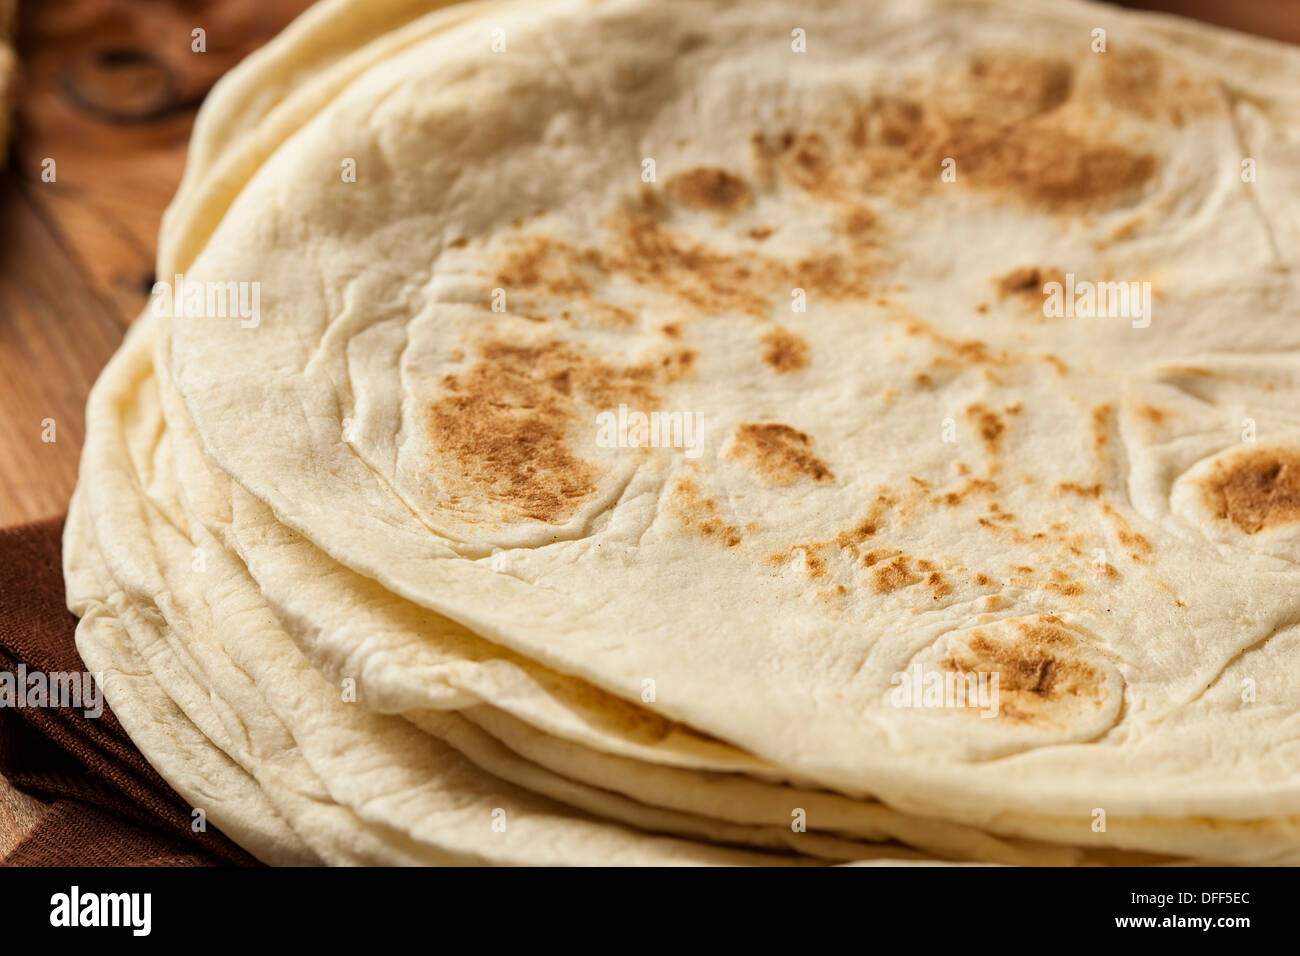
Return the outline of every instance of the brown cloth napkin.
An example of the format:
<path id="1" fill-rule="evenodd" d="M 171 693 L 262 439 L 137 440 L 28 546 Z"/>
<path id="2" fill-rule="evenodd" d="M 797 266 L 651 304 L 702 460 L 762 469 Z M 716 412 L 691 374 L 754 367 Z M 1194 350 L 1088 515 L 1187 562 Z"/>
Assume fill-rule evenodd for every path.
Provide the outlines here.
<path id="1" fill-rule="evenodd" d="M 80 709 L 44 707 L 0 707 L 0 773 L 14 786 L 51 804 L 32 832 L 0 862 L 4 866 L 129 866 L 258 865 L 257 861 L 214 828 L 196 834 L 190 828 L 191 808 L 151 767 L 106 706 L 100 718 L 87 718 Z M 28 672 L 85 672 L 74 642 L 75 617 L 65 608 L 61 561 L 62 517 L 0 530 L 0 672 L 16 674 L 21 663 Z"/>

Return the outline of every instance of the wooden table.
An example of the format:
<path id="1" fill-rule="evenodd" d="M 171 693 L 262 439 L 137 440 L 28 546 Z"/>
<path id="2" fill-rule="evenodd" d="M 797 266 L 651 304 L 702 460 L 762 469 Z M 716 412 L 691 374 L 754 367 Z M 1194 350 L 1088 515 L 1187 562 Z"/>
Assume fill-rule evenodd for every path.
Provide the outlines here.
<path id="1" fill-rule="evenodd" d="M 62 514 L 73 488 L 83 432 L 83 408 L 90 385 L 145 302 L 151 285 L 159 219 L 179 180 L 195 110 L 216 79 L 310 4 L 308 0 L 151 0 L 20 0 L 18 49 L 23 68 L 15 140 L 0 181 L 0 524 L 7 525 Z M 0 777 L 0 857 L 39 819 L 42 804 L 12 789 Z M 191 51 L 191 30 L 206 30 L 207 52 Z M 54 160 L 55 181 L 42 181 L 42 163 Z M 47 419 L 54 421 L 53 441 L 48 441 Z"/>

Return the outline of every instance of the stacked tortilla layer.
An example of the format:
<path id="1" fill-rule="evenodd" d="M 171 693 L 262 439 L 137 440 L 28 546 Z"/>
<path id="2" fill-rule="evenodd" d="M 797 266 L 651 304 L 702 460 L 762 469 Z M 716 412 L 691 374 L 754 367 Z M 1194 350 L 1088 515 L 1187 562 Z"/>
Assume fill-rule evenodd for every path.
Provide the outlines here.
<path id="1" fill-rule="evenodd" d="M 1300 72 L 1294 51 L 1090 6 L 971 2 L 815 4 L 793 17 L 782 4 L 333 2 L 322 3 L 220 83 L 198 120 L 183 184 L 162 225 L 158 294 L 92 392 L 80 480 L 65 532 L 65 573 L 82 655 L 139 747 L 177 791 L 268 863 L 769 864 L 934 860 L 1024 864 L 1300 861 L 1300 633 L 1296 611 L 1299 333 L 1285 311 L 1294 289 L 1297 117 L 1285 94 Z M 1041 308 L 1043 285 L 1082 279 L 1141 283 L 1121 316 Z M 974 708 L 899 695 L 902 685 L 951 674 L 998 677 L 996 699 Z M 630 410 L 704 423 L 654 440 L 618 433 Z"/>

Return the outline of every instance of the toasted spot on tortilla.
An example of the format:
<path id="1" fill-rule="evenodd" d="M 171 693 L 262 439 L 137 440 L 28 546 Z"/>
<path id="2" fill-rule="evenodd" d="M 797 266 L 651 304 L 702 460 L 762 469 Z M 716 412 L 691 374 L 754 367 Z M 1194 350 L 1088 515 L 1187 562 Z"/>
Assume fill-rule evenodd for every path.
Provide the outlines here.
<path id="1" fill-rule="evenodd" d="M 775 563 L 782 564 L 791 563 L 805 571 L 808 576 L 813 579 L 824 579 L 828 574 L 827 562 L 819 552 L 818 546 L 812 545 L 794 545 L 785 552 L 770 556 L 769 560 Z"/>
<path id="2" fill-rule="evenodd" d="M 576 508 L 595 493 L 597 467 L 575 454 L 570 443 L 571 430 L 587 410 L 609 408 L 621 401 L 652 402 L 655 370 L 649 365 L 618 368 L 558 343 L 527 346 L 491 341 L 482 347 L 479 360 L 467 370 L 447 375 L 441 382 L 441 395 L 427 405 L 427 425 L 435 457 L 431 468 L 436 506 L 456 510 L 464 498 L 487 499 L 504 515 L 558 524 L 571 516 Z"/>
<path id="3" fill-rule="evenodd" d="M 592 284 L 581 268 L 583 258 L 578 250 L 569 244 L 545 235 L 529 235 L 516 238 L 511 242 L 497 270 L 495 282 L 507 289 L 514 288 L 540 290 L 558 297 L 570 297 L 589 294 Z"/>
<path id="4" fill-rule="evenodd" d="M 1205 488 L 1213 503 L 1218 517 L 1230 521 L 1248 535 L 1300 520 L 1300 451 L 1293 449 L 1252 448 L 1231 455 L 1219 462 L 1205 482 Z"/>
<path id="5" fill-rule="evenodd" d="M 855 255 L 850 256 L 835 252 L 820 252 L 804 256 L 790 267 L 777 273 L 789 275 L 789 285 L 831 298 L 863 298 L 871 293 L 875 279 L 876 263 L 868 256 Z"/>
<path id="6" fill-rule="evenodd" d="M 894 549 L 874 549 L 862 555 L 861 561 L 864 567 L 870 568 L 874 567 L 887 558 L 898 557 L 901 553 Z"/>
<path id="7" fill-rule="evenodd" d="M 1154 425 L 1159 426 L 1165 423 L 1171 413 L 1150 404 L 1141 404 L 1134 409 L 1136 415 L 1141 418 Z"/>
<path id="8" fill-rule="evenodd" d="M 1095 483 L 1087 485 L 1072 481 L 1058 482 L 1055 488 L 1058 493 L 1072 494 L 1082 497 L 1096 498 L 1101 495 L 1102 487 L 1100 483 Z"/>
<path id="9" fill-rule="evenodd" d="M 956 490 L 947 492 L 941 495 L 938 500 L 951 507 L 959 505 L 974 495 L 989 495 L 996 494 L 999 489 L 997 482 L 987 478 L 969 478 Z"/>
<path id="10" fill-rule="evenodd" d="M 879 224 L 878 218 L 872 210 L 862 204 L 852 204 L 842 216 L 841 221 L 841 227 L 846 234 L 852 237 L 860 239 L 876 230 Z"/>
<path id="11" fill-rule="evenodd" d="M 661 288 L 702 312 L 738 311 L 765 318 L 770 312 L 771 289 L 754 260 L 713 250 L 685 234 L 668 229 L 653 215 L 634 211 L 616 219 L 611 243 L 601 251 L 591 251 L 606 272 L 624 275 L 640 285 Z"/>
<path id="12" fill-rule="evenodd" d="M 688 207 L 724 213 L 732 213 L 752 203 L 753 195 L 749 185 L 740 177 L 726 170 L 715 167 L 699 167 L 672 176 L 664 185 L 668 194 Z"/>
<path id="13" fill-rule="evenodd" d="M 792 136 L 788 134 L 782 137 L 781 144 L 783 152 L 781 163 L 782 171 L 801 188 L 813 193 L 824 191 L 833 185 L 834 170 L 830 161 L 826 141 L 820 133 L 813 131 L 806 131 Z"/>
<path id="14" fill-rule="evenodd" d="M 952 587 L 942 572 L 938 571 L 931 571 L 927 577 L 927 583 L 931 590 L 934 600 L 938 600 L 952 593 Z"/>
<path id="15" fill-rule="evenodd" d="M 1044 286 L 1050 282 L 1065 283 L 1065 275 L 1061 270 L 1054 268 L 1032 267 L 1020 267 L 996 279 L 996 287 L 1000 300 L 1014 297 L 1026 304 L 1041 306 L 1045 295 Z"/>
<path id="16" fill-rule="evenodd" d="M 1103 676 L 1098 668 L 1086 659 L 1081 642 L 1053 615 L 1037 615 L 1031 618 L 1009 621 L 975 629 L 953 641 L 941 666 L 956 673 L 998 674 L 999 715 L 1014 722 L 1035 725 L 1056 725 L 1081 704 L 1100 706 L 1103 696 Z"/>
<path id="17" fill-rule="evenodd" d="M 1116 199 L 1149 180 L 1157 168 L 1154 157 L 1111 140 L 1109 127 L 1076 106 L 1082 98 L 1074 95 L 1072 66 L 1064 61 L 1015 54 L 979 56 L 932 84 L 921 80 L 919 91 L 908 96 L 879 96 L 855 110 L 847 137 L 853 165 L 866 168 L 858 178 L 871 190 L 910 184 L 925 189 L 937 188 L 945 162 L 955 161 L 956 183 L 1015 197 L 1053 212 L 1084 209 Z"/>
<path id="18" fill-rule="evenodd" d="M 682 348 L 672 351 L 662 356 L 659 363 L 665 382 L 675 382 L 689 373 L 697 360 L 698 354 L 695 350 Z"/>
<path id="19" fill-rule="evenodd" d="M 1225 101 L 1217 84 L 1207 78 L 1196 78 L 1184 72 L 1178 63 L 1147 48 L 1112 49 L 1099 61 L 1102 69 L 1100 86 L 1103 97 L 1113 106 L 1148 119 L 1164 120 L 1175 126 L 1181 126 L 1195 117 L 1225 110 Z"/>
<path id="20" fill-rule="evenodd" d="M 880 532 L 886 520 L 887 512 L 897 503 L 894 498 L 885 494 L 879 494 L 869 507 L 866 515 L 855 523 L 851 530 L 839 532 L 834 540 L 837 546 L 856 556 L 860 545 Z M 867 567 L 875 561 L 863 559 Z"/>
<path id="21" fill-rule="evenodd" d="M 669 504 L 683 527 L 729 548 L 741 545 L 743 538 L 741 529 L 722 518 L 719 502 L 703 493 L 694 477 L 685 476 L 678 479 L 671 488 L 668 497 Z"/>
<path id="22" fill-rule="evenodd" d="M 762 339 L 767 347 L 763 356 L 763 361 L 778 374 L 786 374 L 804 369 L 808 365 L 809 353 L 809 346 L 803 338 L 781 327 L 777 327 L 766 333 Z"/>
<path id="23" fill-rule="evenodd" d="M 981 339 L 955 339 L 941 332 L 928 322 L 908 312 L 902 312 L 900 316 L 905 334 L 926 339 L 951 352 L 952 356 L 938 356 L 932 363 L 932 367 L 983 365 L 1003 366 L 1012 363 L 1012 358 L 1006 351 L 995 348 Z"/>
<path id="24" fill-rule="evenodd" d="M 1050 580 L 1043 586 L 1047 590 L 1065 596 L 1077 596 L 1084 593 L 1085 589 L 1082 583 L 1070 577 L 1066 572 L 1059 568 L 1053 568 L 1049 574 Z"/>
<path id="25" fill-rule="evenodd" d="M 921 575 L 911 570 L 908 558 L 904 556 L 900 556 L 892 560 L 876 564 L 873 568 L 871 577 L 872 589 L 879 594 L 890 593 L 901 588 L 916 584 L 923 580 Z"/>
<path id="26" fill-rule="evenodd" d="M 1102 404 L 1094 408 L 1091 413 L 1094 448 L 1099 453 L 1103 451 L 1109 443 L 1111 418 L 1113 411 L 1111 404 Z"/>
<path id="27" fill-rule="evenodd" d="M 1115 527 L 1117 537 L 1124 546 L 1129 549 L 1129 557 L 1136 561 L 1142 561 L 1153 553 L 1153 547 L 1147 538 L 1133 529 L 1124 516 L 1108 503 L 1103 503 L 1102 510 L 1111 520 Z"/>
<path id="28" fill-rule="evenodd" d="M 956 139 L 949 144 L 960 169 L 966 170 L 977 185 L 1014 192 L 1037 204 L 1053 209 L 1065 209 L 1092 204 L 1102 199 L 1120 195 L 1146 182 L 1155 173 L 1155 158 L 1149 154 L 1133 152 L 1121 145 L 1095 142 L 1064 127 L 1055 129 L 1045 127 L 1014 133 L 1008 138 L 974 136 Z"/>
<path id="29" fill-rule="evenodd" d="M 810 479 L 818 483 L 830 482 L 834 477 L 829 467 L 812 452 L 813 443 L 810 436 L 788 425 L 777 423 L 750 423 L 737 426 L 727 457 L 746 460 L 765 476 L 776 484 L 789 485 L 801 479 Z"/>
<path id="30" fill-rule="evenodd" d="M 989 409 L 981 403 L 974 403 L 966 409 L 966 414 L 973 422 L 979 434 L 989 451 L 994 452 L 999 450 L 1006 427 L 1005 423 L 997 413 Z"/>

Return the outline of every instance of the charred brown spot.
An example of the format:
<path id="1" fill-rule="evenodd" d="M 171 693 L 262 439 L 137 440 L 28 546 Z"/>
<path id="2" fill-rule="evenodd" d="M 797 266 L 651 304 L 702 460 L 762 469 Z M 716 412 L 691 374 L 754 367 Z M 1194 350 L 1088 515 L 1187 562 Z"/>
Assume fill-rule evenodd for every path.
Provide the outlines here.
<path id="1" fill-rule="evenodd" d="M 901 556 L 890 561 L 877 564 L 872 571 L 872 587 L 875 592 L 882 594 L 891 592 L 920 582 L 923 577 L 911 570 L 908 558 Z"/>
<path id="2" fill-rule="evenodd" d="M 889 558 L 899 557 L 901 553 L 893 549 L 874 549 L 862 555 L 862 562 L 863 566 L 869 568 L 874 567 Z"/>
<path id="3" fill-rule="evenodd" d="M 829 158 L 827 144 L 821 134 L 810 131 L 801 133 L 791 138 L 782 138 L 782 145 L 785 151 L 783 170 L 796 184 L 811 192 L 821 191 L 832 185 L 833 168 Z"/>
<path id="4" fill-rule="evenodd" d="M 1108 446 L 1110 437 L 1110 426 L 1113 410 L 1111 405 L 1105 404 L 1096 407 L 1091 411 L 1092 429 L 1095 449 L 1100 452 Z"/>
<path id="5" fill-rule="evenodd" d="M 668 382 L 674 382 L 685 376 L 693 368 L 699 354 L 695 351 L 690 349 L 678 349 L 663 356 L 660 360 L 660 365 L 664 380 Z"/>
<path id="6" fill-rule="evenodd" d="M 1053 268 L 1023 267 L 1014 270 L 999 278 L 996 282 L 997 291 L 1000 299 L 1015 297 L 1026 303 L 1040 305 L 1045 295 L 1044 287 L 1050 282 L 1065 283 L 1065 275 L 1061 270 Z"/>
<path id="7" fill-rule="evenodd" d="M 846 136 L 853 166 L 866 168 L 857 178 L 868 188 L 933 188 L 944 160 L 956 160 L 959 182 L 1013 196 L 1053 211 L 1088 208 L 1119 197 L 1148 181 L 1155 171 L 1155 157 L 1107 140 L 1107 127 L 1075 105 L 1073 77 L 1070 63 L 1016 54 L 979 57 L 970 61 L 964 70 L 939 77 L 936 81 L 918 80 L 919 93 L 910 97 L 878 97 L 855 111 Z"/>
<path id="8" fill-rule="evenodd" d="M 1068 481 L 1060 482 L 1055 486 L 1058 493 L 1076 495 L 1081 497 L 1094 498 L 1100 497 L 1103 487 L 1098 483 L 1086 485 L 1076 482 Z"/>
<path id="9" fill-rule="evenodd" d="M 1129 557 L 1136 561 L 1141 561 L 1152 554 L 1153 547 L 1147 538 L 1133 529 L 1124 516 L 1108 503 L 1103 503 L 1102 508 L 1103 512 L 1110 518 L 1115 528 L 1117 537 L 1124 546 L 1129 549 Z"/>
<path id="10" fill-rule="evenodd" d="M 818 483 L 825 483 L 834 479 L 829 467 L 812 453 L 812 439 L 808 435 L 785 424 L 773 423 L 753 423 L 738 425 L 727 457 L 746 460 L 776 484 L 789 485 L 800 479 L 808 478 Z"/>
<path id="11" fill-rule="evenodd" d="M 1046 590 L 1065 596 L 1072 597 L 1084 593 L 1085 589 L 1082 583 L 1072 578 L 1063 570 L 1056 568 L 1050 572 L 1050 581 L 1044 585 Z"/>
<path id="12" fill-rule="evenodd" d="M 1063 626 L 1058 618 L 1046 615 L 994 629 L 977 628 L 961 640 L 953 643 L 941 665 L 947 670 L 959 673 L 996 673 L 998 677 L 999 715 L 1013 721 L 1038 725 L 1052 725 L 1079 703 L 1100 704 L 1102 695 L 1102 675 L 1096 667 L 1083 658 L 1081 642 Z"/>
<path id="13" fill-rule="evenodd" d="M 798 546 L 791 549 L 790 554 L 791 559 L 801 564 L 810 578 L 815 579 L 821 579 L 826 577 L 828 573 L 826 561 L 816 548 L 802 546 Z"/>
<path id="14" fill-rule="evenodd" d="M 745 181 L 729 171 L 714 167 L 700 167 L 672 176 L 665 185 L 665 189 L 671 196 L 689 207 L 724 213 L 732 213 L 752 203 L 752 191 Z"/>
<path id="15" fill-rule="evenodd" d="M 616 220 L 610 244 L 602 250 L 590 252 L 605 272 L 621 274 L 640 285 L 660 288 L 703 312 L 738 311 L 765 318 L 770 311 L 771 295 L 764 280 L 772 277 L 761 272 L 762 264 L 751 259 L 715 251 L 690 237 L 667 228 L 652 215 L 633 213 Z"/>
<path id="16" fill-rule="evenodd" d="M 931 571 L 926 580 L 930 588 L 934 599 L 938 600 L 950 594 L 953 590 L 951 585 L 941 571 Z"/>
<path id="17" fill-rule="evenodd" d="M 480 360 L 468 370 L 444 377 L 441 396 L 428 406 L 428 427 L 437 458 L 437 505 L 454 511 L 463 497 L 485 498 L 509 516 L 559 524 L 595 492 L 597 468 L 571 451 L 570 432 L 584 408 L 604 408 L 621 401 L 650 401 L 654 372 L 650 366 L 614 367 L 559 344 L 524 346 L 495 342 L 483 346 Z"/>
<path id="18" fill-rule="evenodd" d="M 820 251 L 792 261 L 756 255 L 724 252 L 704 244 L 688 232 L 667 227 L 658 193 L 644 189 L 639 197 L 623 204 L 609 221 L 609 230 L 601 244 L 579 247 L 542 234 L 513 236 L 500 256 L 494 276 L 497 285 L 531 294 L 526 311 L 573 310 L 580 304 L 583 310 L 602 322 L 629 324 L 636 315 L 597 297 L 600 286 L 616 276 L 643 287 L 660 289 L 702 313 L 741 312 L 760 318 L 769 318 L 774 300 L 788 296 L 793 287 L 833 300 L 865 296 L 884 257 L 872 244 L 857 244 L 847 251 Z M 535 301 L 539 295 L 562 301 Z"/>
<path id="19" fill-rule="evenodd" d="M 1006 430 L 1006 425 L 1000 416 L 980 403 L 976 403 L 966 408 L 966 414 L 973 422 L 981 438 L 990 452 L 998 452 L 1003 436 Z"/>
<path id="20" fill-rule="evenodd" d="M 1247 534 L 1255 534 L 1261 531 L 1300 520 L 1300 452 L 1292 449 L 1264 449 L 1256 448 L 1233 455 L 1218 463 L 1204 484 L 1218 517 L 1230 521 Z"/>
<path id="21" fill-rule="evenodd" d="M 1156 426 L 1162 426 L 1167 420 L 1170 413 L 1150 404 L 1141 404 L 1134 409 L 1137 416 Z"/>
<path id="22" fill-rule="evenodd" d="M 847 235 L 860 239 L 870 234 L 878 228 L 878 220 L 875 214 L 865 206 L 855 204 L 849 208 L 842 218 L 842 228 Z"/>
<path id="23" fill-rule="evenodd" d="M 741 529 L 725 520 L 717 501 L 702 492 L 694 478 L 687 476 L 675 482 L 669 495 L 669 504 L 683 526 L 688 529 L 727 548 L 739 547 L 743 540 Z"/>
<path id="24" fill-rule="evenodd" d="M 546 236 L 528 236 L 515 239 L 508 247 L 495 276 L 495 283 L 508 289 L 539 290 L 556 297 L 570 297 L 586 295 L 591 291 L 591 281 L 583 272 L 584 256 L 572 245 Z"/>
<path id="25" fill-rule="evenodd" d="M 803 338 L 783 328 L 778 327 L 766 333 L 761 339 L 766 346 L 763 356 L 763 361 L 778 374 L 786 374 L 804 369 L 808 364 L 810 347 Z"/>
<path id="26" fill-rule="evenodd" d="M 783 270 L 792 286 L 814 291 L 830 298 L 861 298 L 870 294 L 874 283 L 875 264 L 871 259 L 858 256 L 848 256 L 837 253 L 816 253 L 797 260 L 792 267 Z"/>
<path id="27" fill-rule="evenodd" d="M 986 342 L 976 339 L 955 339 L 942 333 L 927 322 L 913 315 L 905 315 L 903 330 L 909 336 L 922 337 L 951 352 L 951 356 L 939 356 L 933 362 L 932 367 L 963 367 L 973 365 L 1003 366 L 1011 363 L 1011 358 L 1004 350 L 995 349 Z"/>
<path id="28" fill-rule="evenodd" d="M 1110 51 L 1100 62 L 1102 70 L 1101 91 L 1104 98 L 1113 105 L 1147 119 L 1165 120 L 1175 126 L 1182 126 L 1192 118 L 1225 109 L 1223 97 L 1216 84 L 1209 79 L 1197 78 L 1183 72 L 1178 64 L 1149 49 L 1137 48 Z"/>

